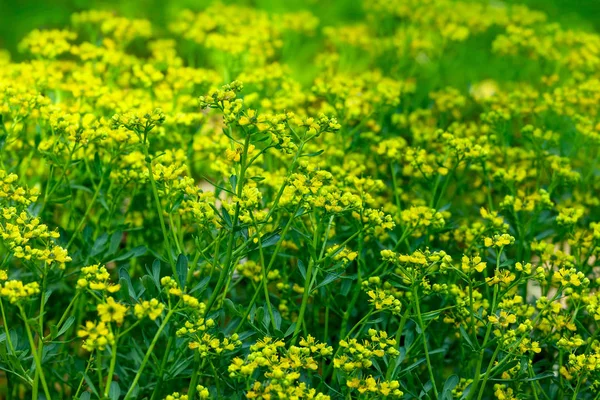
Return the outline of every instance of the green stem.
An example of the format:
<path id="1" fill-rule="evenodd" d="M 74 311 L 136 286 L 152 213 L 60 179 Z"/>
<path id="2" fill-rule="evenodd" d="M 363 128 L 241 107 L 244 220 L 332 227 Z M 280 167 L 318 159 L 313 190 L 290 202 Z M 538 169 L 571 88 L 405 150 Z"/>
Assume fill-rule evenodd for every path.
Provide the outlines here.
<path id="1" fill-rule="evenodd" d="M 198 352 L 194 355 L 194 359 L 196 366 L 193 371 L 188 392 L 188 399 L 194 400 L 197 388 L 197 384 L 200 373 L 205 364 L 206 360 L 207 359 L 203 359 L 201 363 L 199 359 L 200 357 Z"/>
<path id="2" fill-rule="evenodd" d="M 32 354 L 36 365 L 36 370 L 39 371 L 39 375 L 45 395 L 47 400 L 51 400 L 51 398 L 45 376 L 42 366 L 41 360 L 37 351 L 31 330 L 24 310 L 20 303 L 18 306 L 21 316 L 23 319 L 27 334 L 31 349 Z M 35 381 L 34 384 L 35 387 Z"/>
<path id="3" fill-rule="evenodd" d="M 103 392 L 103 374 L 102 376 L 103 360 L 102 354 L 101 352 L 97 352 L 96 373 L 97 371 L 99 386 L 99 392 Z"/>
<path id="4" fill-rule="evenodd" d="M 473 382 L 471 385 L 471 389 L 467 400 L 471 400 L 475 395 L 480 378 L 481 374 L 481 369 L 483 364 L 483 360 L 485 353 L 485 348 L 487 344 L 492 328 L 493 324 L 488 323 L 486 331 L 483 342 L 481 347 L 480 354 L 478 359 Z M 497 297 L 498 293 L 498 283 L 494 287 L 491 315 L 495 314 L 495 310 Z M 486 372 L 486 377 L 491 371 L 491 367 Z"/>
<path id="5" fill-rule="evenodd" d="M 125 396 L 124 400 L 128 400 L 131 396 L 143 372 L 155 346 L 162 332 L 177 308 L 176 304 L 167 314 L 154 337 L 144 357 L 136 375 L 135 376 L 127 393 Z"/>
<path id="6" fill-rule="evenodd" d="M 348 306 L 348 307 L 344 313 L 342 320 L 340 331 L 340 337 L 345 337 L 350 317 L 361 291 L 359 290 L 355 290 Z M 361 274 L 361 270 L 362 269 L 358 268 L 357 279 L 357 285 L 360 289 L 362 280 Z"/>
<path id="7" fill-rule="evenodd" d="M 82 387 L 83 387 L 83 383 L 91 365 L 93 358 L 91 354 L 90 354 L 85 371 L 81 379 L 75 394 L 73 398 L 75 398 L 73 399 L 79 398 L 79 393 Z"/>
<path id="8" fill-rule="evenodd" d="M 68 306 L 63 313 L 63 314 L 56 325 L 57 331 L 60 331 L 61 326 L 62 326 L 65 321 L 70 310 L 74 304 L 81 292 L 82 291 L 78 290 L 71 300 Z M 47 340 L 51 336 L 50 334 L 46 336 L 45 335 L 44 340 Z"/>
<path id="9" fill-rule="evenodd" d="M 115 335 L 114 344 L 111 348 L 111 358 L 107 380 L 104 392 L 104 397 L 108 397 L 111 385 L 111 384 L 115 369 L 117 356 L 117 348 L 119 337 L 119 331 L 117 327 L 117 334 Z"/>
<path id="10" fill-rule="evenodd" d="M 159 395 L 163 380 L 164 370 L 170 354 L 170 350 L 174 340 L 174 336 L 172 334 L 168 340 L 167 344 L 160 367 L 158 375 L 158 380 L 151 396 L 151 400 L 156 400 Z M 191 395 L 190 398 L 194 398 Z"/>
<path id="11" fill-rule="evenodd" d="M 48 203 L 50 197 L 62 182 L 67 172 L 70 168 L 72 161 L 73 155 L 76 151 L 77 143 L 75 143 L 69 152 L 69 157 L 67 162 L 59 178 L 55 184 L 50 189 L 50 181 L 49 181 L 44 194 L 42 206 L 39 215 L 41 215 L 45 209 Z M 54 168 L 52 165 L 50 179 Z"/>
<path id="12" fill-rule="evenodd" d="M 270 299 L 270 295 L 268 286 L 267 269 L 266 271 L 265 261 L 262 243 L 261 237 L 257 236 L 259 250 L 259 254 L 261 265 L 262 285 L 264 293 L 265 301 L 270 318 L 272 327 L 274 330 L 277 329 Z M 256 230 L 258 230 L 258 226 L 255 219 L 253 214 L 251 212 L 251 216 Z M 279 239 L 283 240 L 282 238 Z"/>
<path id="13" fill-rule="evenodd" d="M 66 247 L 67 250 L 76 238 L 81 230 L 91 210 L 94 205 L 99 194 L 101 188 L 104 181 L 104 177 L 102 176 L 95 192 L 87 207 L 85 212 L 74 232 Z"/>
<path id="14" fill-rule="evenodd" d="M 206 314 L 208 314 L 217 299 L 226 280 L 230 277 L 231 269 L 231 264 L 236 233 L 239 222 L 240 206 L 239 201 L 236 202 L 235 211 L 230 234 L 228 240 L 226 256 L 224 262 L 217 284 L 208 302 L 206 309 Z M 246 166 L 249 144 L 250 146 L 250 136 L 246 134 L 243 150 L 240 161 L 240 175 L 236 187 L 237 197 L 241 199 L 246 170 Z"/>
<path id="15" fill-rule="evenodd" d="M 247 307 L 245 312 L 240 322 L 234 331 L 234 333 L 237 333 L 247 319 L 248 316 L 258 296 L 261 291 L 261 287 L 264 283 L 264 281 L 261 281 L 258 288 L 256 289 L 248 307 Z"/>
<path id="16" fill-rule="evenodd" d="M 400 342 L 403 330 L 406 323 L 410 315 L 410 311 L 412 308 L 412 304 L 410 302 L 400 320 L 398 329 L 397 329 L 395 337 L 396 344 L 395 345 L 396 350 L 399 350 L 400 346 Z M 394 368 L 388 368 L 386 375 L 386 380 L 390 380 L 392 377 L 392 373 L 394 372 Z M 407 351 L 408 354 L 408 348 Z"/>
<path id="17" fill-rule="evenodd" d="M 40 308 L 38 320 L 38 330 L 39 334 L 38 339 L 39 343 L 37 349 L 38 357 L 41 361 L 43 354 L 43 349 L 44 341 L 43 343 L 44 325 L 44 313 L 46 298 L 45 294 L 47 285 L 47 266 L 44 262 L 44 267 L 42 271 L 42 280 L 40 302 Z M 38 390 L 37 382 L 40 377 L 40 372 L 36 368 L 36 372 L 34 378 L 34 385 L 33 390 L 36 398 L 37 396 L 37 388 Z"/>
<path id="18" fill-rule="evenodd" d="M 149 173 L 149 177 L 158 215 L 161 228 L 163 234 L 164 244 L 170 264 L 172 268 L 173 276 L 177 276 L 176 265 L 172 254 L 172 250 L 170 242 L 169 237 L 164 220 L 162 207 L 158 193 L 155 180 L 153 175 L 152 162 L 150 158 L 149 153 L 147 146 L 144 146 L 144 150 L 148 169 Z"/>
<path id="19" fill-rule="evenodd" d="M 419 323 L 423 338 L 423 347 L 427 364 L 428 371 L 433 388 L 434 392 L 434 397 L 437 399 L 439 396 L 431 363 L 430 358 L 427 342 L 427 337 L 425 332 L 425 328 L 422 317 L 421 313 L 417 288 L 416 284 L 413 283 L 413 291 L 414 303 L 417 315 L 417 318 Z"/>
<path id="20" fill-rule="evenodd" d="M 31 385 L 33 384 L 33 380 L 31 378 L 27 373 L 21 363 L 16 354 L 16 352 L 9 332 L 8 323 L 3 305 L 2 300 L 0 296 L 0 308 L 3 321 L 3 325 L 5 332 L 7 343 L 9 347 L 11 353 L 16 359 L 26 381 Z"/>
<path id="21" fill-rule="evenodd" d="M 310 260 L 307 269 L 305 283 L 300 311 L 297 319 L 295 329 L 292 338 L 291 343 L 293 346 L 296 342 L 302 324 L 308 301 L 311 283 L 313 269 L 314 265 L 314 261 Z"/>
<path id="22" fill-rule="evenodd" d="M 502 345 L 498 344 L 489 362 L 479 391 L 478 400 L 481 400 L 483 396 L 485 387 L 490 376 L 490 373 L 492 369 L 493 364 L 500 350 L 501 346 Z"/>
<path id="23" fill-rule="evenodd" d="M 582 377 L 579 377 L 577 385 L 575 389 L 574 390 L 573 397 L 572 395 L 572 400 L 576 400 L 578 399 L 579 391 L 581 385 L 583 381 Z"/>

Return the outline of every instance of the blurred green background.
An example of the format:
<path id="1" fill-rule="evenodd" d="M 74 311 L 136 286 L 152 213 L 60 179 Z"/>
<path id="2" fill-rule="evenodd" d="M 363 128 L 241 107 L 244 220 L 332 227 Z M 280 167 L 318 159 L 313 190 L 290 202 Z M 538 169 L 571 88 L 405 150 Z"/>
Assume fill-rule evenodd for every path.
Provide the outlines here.
<path id="1" fill-rule="evenodd" d="M 35 28 L 59 28 L 67 25 L 72 12 L 93 8 L 113 10 L 122 15 L 149 19 L 158 26 L 162 26 L 182 8 L 201 9 L 210 4 L 209 0 L 53 0 L 0 0 L 0 48 L 5 48 L 15 55 L 18 42 L 26 33 Z M 334 24 L 355 19 L 361 12 L 361 0 L 241 0 L 236 2 L 274 11 L 286 11 L 307 8 L 318 14 L 325 24 Z M 600 0 L 509 0 L 510 3 L 522 3 L 545 12 L 554 20 L 571 27 L 576 28 L 600 30 Z"/>

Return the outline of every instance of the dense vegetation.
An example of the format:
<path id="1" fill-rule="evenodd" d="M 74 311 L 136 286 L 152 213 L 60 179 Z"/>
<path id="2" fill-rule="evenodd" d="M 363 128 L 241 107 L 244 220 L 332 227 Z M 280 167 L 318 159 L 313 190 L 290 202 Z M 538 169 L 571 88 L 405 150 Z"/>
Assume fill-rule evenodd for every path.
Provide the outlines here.
<path id="1" fill-rule="evenodd" d="M 600 246 L 600 79 L 600 34 L 561 26 L 545 13 L 516 4 L 444 0 L 367 0 L 351 22 L 329 23 L 328 15 L 309 11 L 279 12 L 256 7 L 215 3 L 199 11 L 184 10 L 161 24 L 97 9 L 74 13 L 65 29 L 35 29 L 20 40 L 18 55 L 0 51 L 0 357 L 2 395 L 8 398 L 155 399 L 253 398 L 260 399 L 416 398 L 431 399 L 597 399 L 600 385 L 600 278 L 598 274 Z"/>

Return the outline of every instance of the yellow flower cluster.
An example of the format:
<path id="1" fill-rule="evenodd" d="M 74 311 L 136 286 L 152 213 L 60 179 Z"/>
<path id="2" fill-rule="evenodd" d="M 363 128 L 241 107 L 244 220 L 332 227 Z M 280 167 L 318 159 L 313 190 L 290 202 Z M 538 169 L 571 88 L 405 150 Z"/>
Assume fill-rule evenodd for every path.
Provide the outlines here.
<path id="1" fill-rule="evenodd" d="M 396 340 L 388 337 L 387 332 L 370 329 L 368 333 L 370 338 L 360 341 L 356 339 L 343 340 L 339 343 L 342 353 L 333 359 L 334 368 L 342 370 L 346 373 L 351 374 L 364 370 L 368 370 L 373 364 L 374 360 L 383 358 L 386 354 L 390 356 L 395 356 L 399 354 L 396 348 Z"/>
<path id="2" fill-rule="evenodd" d="M 25 284 L 21 281 L 17 280 L 11 280 L 3 283 L 0 288 L 0 296 L 7 298 L 13 304 L 26 299 L 30 298 L 39 294 L 40 292 L 40 287 L 37 282 L 33 282 Z"/>
<path id="3" fill-rule="evenodd" d="M 201 357 L 206 357 L 211 356 L 216 357 L 220 356 L 225 352 L 231 352 L 233 351 L 242 344 L 237 334 L 233 334 L 232 337 L 220 339 L 205 332 L 202 336 L 197 336 L 197 341 L 191 341 L 189 344 L 189 348 L 193 350 L 197 350 L 200 354 Z"/>
<path id="4" fill-rule="evenodd" d="M 144 301 L 134 306 L 134 313 L 137 319 L 141 319 L 147 316 L 149 318 L 154 321 L 160 316 L 161 316 L 165 307 L 164 303 L 160 303 L 158 299 L 153 298 L 149 301 Z"/>
<path id="5" fill-rule="evenodd" d="M 81 276 L 77 281 L 77 287 L 82 289 L 87 288 L 98 291 L 106 291 L 110 293 L 115 293 L 119 291 L 121 287 L 120 284 L 112 284 L 111 281 L 110 275 L 106 267 L 99 264 L 94 265 L 81 268 Z"/>
<path id="6" fill-rule="evenodd" d="M 107 345 L 113 345 L 115 340 L 114 334 L 111 332 L 109 324 L 103 321 L 96 323 L 87 320 L 85 327 L 80 328 L 77 333 L 80 338 L 84 339 L 82 346 L 84 349 L 90 352 L 97 350 L 103 351 Z"/>
<path id="7" fill-rule="evenodd" d="M 102 322 L 116 322 L 119 326 L 123 323 L 127 309 L 127 307 L 121 304 L 116 302 L 112 297 L 108 297 L 105 303 L 98 304 L 97 308 L 98 314 Z"/>
<path id="8" fill-rule="evenodd" d="M 250 347 L 250 353 L 246 360 L 237 357 L 233 359 L 228 369 L 231 377 L 251 377 L 256 369 L 266 368 L 264 375 L 265 381 L 255 381 L 250 390 L 245 394 L 249 398 L 266 398 L 272 396 L 285 399 L 300 398 L 320 399 L 324 400 L 330 398 L 307 386 L 305 382 L 299 382 L 302 371 L 314 371 L 318 370 L 317 358 L 330 356 L 333 352 L 332 348 L 322 343 L 318 343 L 311 335 L 300 341 L 299 346 L 292 345 L 287 350 L 283 341 L 266 337 Z"/>
<path id="9" fill-rule="evenodd" d="M 399 388 L 399 381 L 385 381 L 379 382 L 371 376 L 363 380 L 356 378 L 350 380 L 346 383 L 349 388 L 356 389 L 361 394 L 367 394 L 370 396 L 383 396 L 391 398 L 401 398 L 404 393 Z"/>

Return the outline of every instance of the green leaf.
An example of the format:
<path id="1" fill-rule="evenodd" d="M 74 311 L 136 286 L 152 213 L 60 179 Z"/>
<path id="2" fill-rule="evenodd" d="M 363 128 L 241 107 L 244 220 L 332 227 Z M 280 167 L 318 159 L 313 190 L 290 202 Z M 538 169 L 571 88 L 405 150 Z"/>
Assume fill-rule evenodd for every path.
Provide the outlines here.
<path id="1" fill-rule="evenodd" d="M 342 282 L 341 287 L 340 294 L 345 297 L 348 296 L 349 292 L 352 287 L 353 281 L 355 279 L 344 279 Z"/>
<path id="2" fill-rule="evenodd" d="M 226 298 L 228 299 L 225 299 L 223 303 L 224 303 L 225 309 L 235 316 L 241 316 L 240 312 L 238 310 L 234 304 L 231 300 L 232 299 Z"/>
<path id="3" fill-rule="evenodd" d="M 303 279 L 306 280 L 306 268 L 302 260 L 298 259 L 298 268 L 301 274 Z"/>
<path id="4" fill-rule="evenodd" d="M 281 329 L 282 318 L 277 308 L 272 308 L 273 314 L 274 324 L 277 330 Z"/>
<path id="5" fill-rule="evenodd" d="M 90 256 L 93 257 L 103 252 L 108 241 L 108 236 L 105 232 L 104 234 L 100 235 L 95 241 L 90 252 Z"/>
<path id="6" fill-rule="evenodd" d="M 126 268 L 122 266 L 119 270 L 120 281 L 121 285 L 125 285 L 128 289 L 128 291 L 129 295 L 132 299 L 137 300 L 137 296 L 133 287 L 130 276 Z"/>
<path id="7" fill-rule="evenodd" d="M 160 276 L 161 264 L 160 260 L 157 259 L 153 262 L 152 267 L 152 277 L 158 289 L 160 290 Z"/>
<path id="8" fill-rule="evenodd" d="M 237 176 L 235 175 L 231 175 L 229 180 L 232 188 L 233 192 L 236 192 L 237 182 Z"/>
<path id="9" fill-rule="evenodd" d="M 409 366 L 401 372 L 405 373 L 409 372 L 418 366 L 426 361 L 426 360 L 425 356 Z M 445 350 L 441 348 L 429 352 L 429 355 L 431 355 L 445 352 Z"/>
<path id="10" fill-rule="evenodd" d="M 233 225 L 232 226 L 232 221 L 230 216 L 229 214 L 225 208 L 222 208 L 222 217 L 227 226 L 227 227 L 231 229 Z"/>
<path id="11" fill-rule="evenodd" d="M 96 176 L 101 176 L 102 174 L 102 163 L 100 157 L 99 152 L 95 152 L 94 156 L 94 160 L 93 165 L 94 171 Z"/>
<path id="12" fill-rule="evenodd" d="M 404 360 L 406 356 L 406 349 L 402 346 L 399 350 L 399 355 L 395 358 L 394 363 L 394 367 L 392 373 L 392 377 L 395 377 L 398 370 L 398 369 Z"/>
<path id="13" fill-rule="evenodd" d="M 203 289 L 207 286 L 210 281 L 210 276 L 207 276 L 190 290 L 189 293 L 190 294 Z"/>
<path id="14" fill-rule="evenodd" d="M 284 334 L 284 337 L 288 337 L 288 336 L 292 335 L 292 334 L 295 330 L 296 326 L 296 322 L 293 322 L 290 326 L 286 331 Z"/>
<path id="15" fill-rule="evenodd" d="M 453 400 L 452 391 L 456 386 L 459 382 L 459 377 L 456 375 L 451 375 L 451 376 L 447 378 L 446 382 L 444 384 L 441 395 L 440 400 Z"/>
<path id="16" fill-rule="evenodd" d="M 109 396 L 111 400 L 118 400 L 120 396 L 121 390 L 119 385 L 118 382 L 112 381 L 111 384 L 109 391 Z"/>
<path id="17" fill-rule="evenodd" d="M 265 310 L 262 320 L 262 323 L 265 329 L 269 330 L 270 325 L 271 321 L 270 313 L 267 311 L 269 310 Z"/>
<path id="18" fill-rule="evenodd" d="M 460 332 L 462 337 L 468 344 L 472 351 L 476 351 L 477 350 L 474 346 L 468 334 L 462 325 L 461 327 L 460 325 Z"/>
<path id="19" fill-rule="evenodd" d="M 324 151 L 324 149 L 321 149 L 321 150 L 315 152 L 307 153 L 304 154 L 300 156 L 302 157 L 315 157 L 321 155 Z"/>
<path id="20" fill-rule="evenodd" d="M 118 232 L 115 232 L 111 235 L 109 247 L 107 253 L 108 256 L 112 255 L 116 253 L 121 242 L 123 237 L 123 233 L 120 231 L 116 231 Z"/>
<path id="21" fill-rule="evenodd" d="M 140 278 L 145 291 L 149 292 L 154 298 L 158 293 L 157 292 L 156 286 L 152 277 L 148 275 L 145 275 Z"/>
<path id="22" fill-rule="evenodd" d="M 343 273 L 328 273 L 324 280 L 314 288 L 311 290 L 314 291 L 321 287 L 326 285 L 342 277 Z"/>
<path id="23" fill-rule="evenodd" d="M 75 320 L 75 318 L 74 316 L 70 316 L 64 323 L 61 328 L 53 338 L 54 338 L 58 337 L 62 335 L 71 327 Z"/>
<path id="24" fill-rule="evenodd" d="M 269 235 L 264 235 L 261 239 L 262 248 L 264 248 L 272 246 L 278 243 L 280 239 L 281 236 L 278 234 L 267 234 Z"/>
<path id="25" fill-rule="evenodd" d="M 186 283 L 187 279 L 188 267 L 189 269 L 188 262 L 188 257 L 183 254 L 179 254 L 176 264 L 176 269 L 178 281 L 181 288 L 185 288 Z"/>
<path id="26" fill-rule="evenodd" d="M 138 246 L 123 254 L 109 261 L 110 262 L 123 261 L 142 256 L 142 255 L 146 254 L 147 250 L 146 246 Z"/>
<path id="27" fill-rule="evenodd" d="M 86 382 L 88 386 L 92 391 L 92 393 L 96 394 L 98 397 L 99 395 L 96 388 L 93 383 L 92 379 L 86 374 L 84 374 L 84 379 Z"/>
<path id="28" fill-rule="evenodd" d="M 529 382 L 534 381 L 545 379 L 551 377 L 555 377 L 555 376 L 554 372 L 545 372 L 537 375 L 536 376 L 523 379 L 523 381 Z"/>

